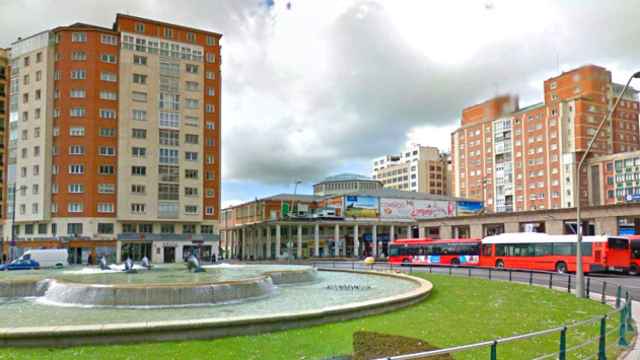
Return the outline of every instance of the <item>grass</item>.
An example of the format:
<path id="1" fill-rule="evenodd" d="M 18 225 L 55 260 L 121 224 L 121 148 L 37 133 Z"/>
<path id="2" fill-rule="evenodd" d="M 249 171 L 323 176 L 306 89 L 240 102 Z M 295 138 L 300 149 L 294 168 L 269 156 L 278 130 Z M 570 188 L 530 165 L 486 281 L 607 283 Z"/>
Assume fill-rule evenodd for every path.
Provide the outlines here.
<path id="1" fill-rule="evenodd" d="M 60 349 L 38 348 L 0 348 L 0 359 L 77 359 L 81 358 L 102 359 L 239 359 L 321 359 L 352 353 L 352 333 L 363 330 L 422 339 L 438 347 L 445 347 L 476 342 L 559 326 L 572 321 L 585 319 L 611 311 L 610 307 L 591 301 L 576 298 L 568 294 L 539 287 L 479 279 L 471 279 L 432 274 L 419 274 L 434 284 L 434 291 L 428 299 L 416 305 L 390 313 L 337 323 L 252 336 L 233 337 L 211 340 L 135 344 L 131 345 L 87 346 Z M 558 350 L 559 333 L 498 346 L 498 359 L 528 359 Z M 569 330 L 567 334 L 568 347 L 598 335 L 598 326 L 588 325 Z M 454 355 L 456 359 L 488 358 L 489 348 Z M 608 323 L 608 329 L 613 330 L 617 321 L 617 316 Z M 587 348 L 592 354 L 598 346 L 595 342 Z M 608 344 L 615 344 L 615 334 L 608 338 Z M 574 358 L 575 354 L 569 353 L 569 358 Z"/>

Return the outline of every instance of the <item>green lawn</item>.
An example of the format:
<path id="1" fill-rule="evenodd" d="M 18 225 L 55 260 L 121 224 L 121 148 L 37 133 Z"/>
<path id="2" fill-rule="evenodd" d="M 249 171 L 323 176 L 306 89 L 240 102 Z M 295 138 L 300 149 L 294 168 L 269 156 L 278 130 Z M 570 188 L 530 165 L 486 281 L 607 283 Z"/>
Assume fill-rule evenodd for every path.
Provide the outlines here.
<path id="1" fill-rule="evenodd" d="M 568 294 L 533 286 L 503 282 L 425 274 L 423 276 L 434 284 L 434 291 L 427 300 L 405 309 L 386 314 L 349 321 L 255 336 L 235 337 L 206 341 L 171 342 L 128 345 L 74 347 L 63 349 L 24 349 L 0 348 L 0 359 L 202 359 L 321 359 L 341 354 L 352 353 L 352 332 L 363 330 L 421 338 L 438 347 L 453 346 L 554 327 L 575 319 L 584 319 L 611 311 L 610 307 L 591 301 L 578 299 Z M 529 359 L 557 349 L 558 335 L 554 334 L 498 347 L 498 359 Z M 583 326 L 568 332 L 568 346 L 572 345 L 597 334 L 597 326 Z M 488 359 L 488 349 L 455 355 L 455 359 Z M 617 316 L 607 324 L 611 330 L 618 320 Z M 613 334 L 609 339 L 609 344 L 615 344 Z M 589 349 L 594 351 L 597 345 L 593 344 Z"/>

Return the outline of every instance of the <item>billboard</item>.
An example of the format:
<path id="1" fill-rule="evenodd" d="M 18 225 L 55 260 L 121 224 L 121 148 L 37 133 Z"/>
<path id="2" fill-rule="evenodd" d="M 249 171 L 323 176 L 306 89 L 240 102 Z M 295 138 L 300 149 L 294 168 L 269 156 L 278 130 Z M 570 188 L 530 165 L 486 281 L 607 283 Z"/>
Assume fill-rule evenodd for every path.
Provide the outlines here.
<path id="1" fill-rule="evenodd" d="M 344 217 L 349 217 L 372 218 L 378 217 L 379 211 L 379 205 L 378 198 L 371 196 L 351 196 L 349 195 L 344 197 Z"/>
<path id="2" fill-rule="evenodd" d="M 483 209 L 483 203 L 478 201 L 457 201 L 457 215 L 459 216 L 479 214 Z"/>
<path id="3" fill-rule="evenodd" d="M 381 218 L 388 219 L 411 219 L 413 220 L 428 219 L 453 216 L 455 215 L 455 206 L 454 202 L 437 200 L 422 200 L 404 199 L 382 198 L 380 202 L 381 212 Z"/>

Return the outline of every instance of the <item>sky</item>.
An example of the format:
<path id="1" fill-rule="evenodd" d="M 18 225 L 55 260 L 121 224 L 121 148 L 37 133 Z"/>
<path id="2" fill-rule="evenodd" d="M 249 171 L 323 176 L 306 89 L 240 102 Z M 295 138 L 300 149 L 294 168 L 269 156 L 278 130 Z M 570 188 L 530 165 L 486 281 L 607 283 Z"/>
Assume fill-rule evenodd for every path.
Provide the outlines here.
<path id="1" fill-rule="evenodd" d="M 412 1 L 386 0 L 180 0 L 101 0 L 0 0 L 0 47 L 7 47 L 18 37 L 28 36 L 48 28 L 82 22 L 111 27 L 117 13 L 124 13 L 218 32 L 222 33 L 222 207 L 260 197 L 294 191 L 294 183 L 300 179 L 299 193 L 311 192 L 312 184 L 332 174 L 350 172 L 370 175 L 372 158 L 398 152 L 411 143 L 436 146 L 445 151 L 449 150 L 451 133 L 458 125 L 462 109 L 498 94 L 512 93 L 519 95 L 521 107 L 542 101 L 543 80 L 585 64 L 599 64 L 612 71 L 614 81 L 623 82 L 635 70 L 640 70 L 640 47 L 636 44 L 640 31 L 640 7 L 636 0 L 597 1 L 593 0 L 552 1 L 484 0 Z"/>

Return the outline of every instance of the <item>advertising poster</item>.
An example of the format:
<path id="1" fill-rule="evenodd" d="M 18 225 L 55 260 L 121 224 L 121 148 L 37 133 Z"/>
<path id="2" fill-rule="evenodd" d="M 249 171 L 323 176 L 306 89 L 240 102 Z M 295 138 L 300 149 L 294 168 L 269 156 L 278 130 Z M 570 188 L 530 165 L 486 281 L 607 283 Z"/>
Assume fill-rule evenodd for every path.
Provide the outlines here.
<path id="1" fill-rule="evenodd" d="M 378 217 L 379 207 L 378 197 L 368 196 L 344 196 L 344 216 L 347 217 L 373 218 Z"/>
<path id="2" fill-rule="evenodd" d="M 457 215 L 459 216 L 479 214 L 483 209 L 483 203 L 478 201 L 457 201 Z"/>
<path id="3" fill-rule="evenodd" d="M 453 216 L 455 215 L 454 207 L 454 203 L 449 201 L 442 201 L 422 200 L 382 198 L 380 202 L 381 212 L 381 217 L 387 219 L 411 219 L 415 220 L 439 218 Z"/>
<path id="4" fill-rule="evenodd" d="M 343 201 L 343 197 L 341 196 L 337 196 L 339 197 L 335 197 L 321 200 L 319 203 L 319 207 L 322 208 L 334 209 L 336 212 L 337 217 L 342 215 Z"/>

